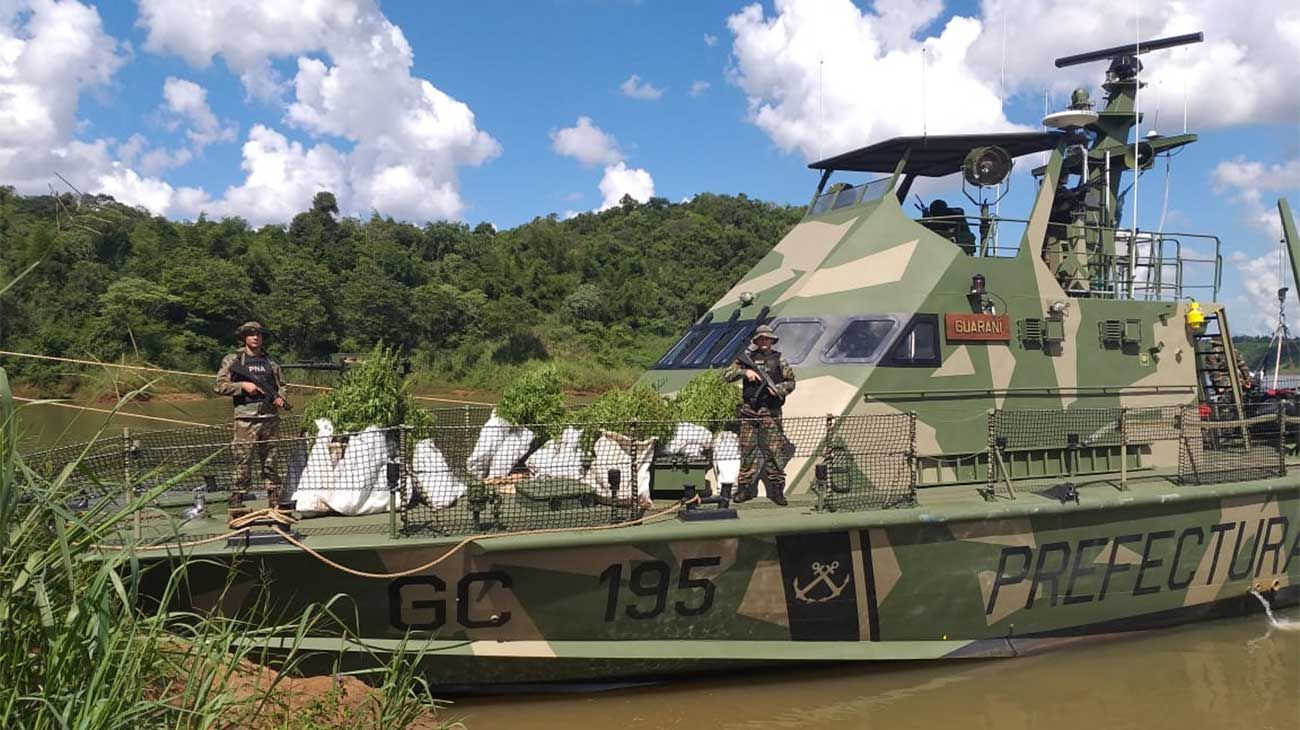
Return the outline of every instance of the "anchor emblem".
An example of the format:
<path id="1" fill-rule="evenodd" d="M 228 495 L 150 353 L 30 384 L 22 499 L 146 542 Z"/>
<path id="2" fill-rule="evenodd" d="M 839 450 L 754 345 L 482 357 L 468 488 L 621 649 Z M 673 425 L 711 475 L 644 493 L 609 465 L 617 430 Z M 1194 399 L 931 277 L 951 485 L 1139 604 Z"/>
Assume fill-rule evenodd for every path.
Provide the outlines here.
<path id="1" fill-rule="evenodd" d="M 839 561 L 833 561 L 828 564 L 813 562 L 811 567 L 816 576 L 805 585 L 801 586 L 797 577 L 792 580 L 792 586 L 795 592 L 796 598 L 805 603 L 819 603 L 829 601 L 839 596 L 851 581 L 851 576 L 846 576 L 841 584 L 836 584 L 833 577 L 839 568 Z M 823 584 L 829 589 L 828 595 L 818 598 L 812 598 L 807 595 L 814 589 Z"/>

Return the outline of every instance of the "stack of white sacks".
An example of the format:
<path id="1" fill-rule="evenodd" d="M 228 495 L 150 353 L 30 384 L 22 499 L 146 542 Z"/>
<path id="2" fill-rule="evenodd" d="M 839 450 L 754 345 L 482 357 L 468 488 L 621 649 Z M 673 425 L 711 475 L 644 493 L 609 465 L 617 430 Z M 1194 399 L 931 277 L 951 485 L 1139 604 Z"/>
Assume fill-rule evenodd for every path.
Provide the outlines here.
<path id="1" fill-rule="evenodd" d="M 529 455 L 536 434 L 524 427 L 512 425 L 493 411 L 465 464 L 468 473 L 481 479 L 505 477 L 522 465 L 534 476 L 575 479 L 590 485 L 600 500 L 650 505 L 650 467 L 655 451 L 655 439 L 634 442 L 622 434 L 604 431 L 594 444 L 594 458 L 584 471 L 580 429 L 570 427 Z M 328 419 L 316 420 L 317 435 L 304 460 L 299 453 L 290 457 L 289 484 L 298 512 L 361 515 L 388 511 L 389 499 L 385 467 L 391 455 L 386 432 L 376 425 L 352 435 L 341 458 L 336 458 L 330 449 L 335 429 Z M 740 451 L 736 433 L 724 431 L 715 435 L 699 424 L 680 422 L 664 452 L 697 460 L 711 447 L 715 480 L 719 483 L 735 483 L 740 467 Z M 467 491 L 465 482 L 457 477 L 431 438 L 416 442 L 411 466 L 415 487 L 426 504 L 435 510 L 450 506 Z M 622 479 L 616 491 L 610 483 L 609 473 L 617 469 Z M 635 473 L 635 482 L 627 477 Z"/>
<path id="2" fill-rule="evenodd" d="M 580 429 L 566 428 L 559 438 L 547 442 L 529 456 L 528 451 L 535 437 L 532 430 L 511 424 L 493 411 L 491 417 L 480 432 L 480 436 L 467 462 L 467 470 L 481 478 L 503 477 L 513 472 L 522 463 L 532 475 L 579 480 L 591 486 L 599 499 L 627 504 L 636 503 L 649 504 L 650 465 L 654 452 L 654 439 L 633 443 L 631 439 L 620 434 L 603 432 L 593 446 L 594 458 L 584 471 Z M 614 470 L 620 473 L 620 483 L 616 491 L 610 484 L 609 473 Z M 635 483 L 627 477 L 636 474 Z M 635 464 L 633 458 L 634 445 L 636 455 Z"/>
<path id="3" fill-rule="evenodd" d="M 297 510 L 302 513 L 336 513 L 346 515 L 362 515 L 388 511 L 389 503 L 386 467 L 391 455 L 386 432 L 376 425 L 351 436 L 341 458 L 335 459 L 330 448 L 334 433 L 333 424 L 327 419 L 317 419 L 317 435 L 303 463 L 289 468 L 289 484 Z M 416 488 L 427 503 L 434 508 L 446 507 L 455 502 L 466 490 L 465 484 L 457 479 L 431 439 L 423 439 L 415 445 L 412 469 Z"/>

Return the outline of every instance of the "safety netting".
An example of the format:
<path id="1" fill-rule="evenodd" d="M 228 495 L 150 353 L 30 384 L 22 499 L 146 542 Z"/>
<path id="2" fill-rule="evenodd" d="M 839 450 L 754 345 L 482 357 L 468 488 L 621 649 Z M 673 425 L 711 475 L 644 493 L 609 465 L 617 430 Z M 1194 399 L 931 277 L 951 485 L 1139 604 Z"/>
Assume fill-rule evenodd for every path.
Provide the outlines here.
<path id="1" fill-rule="evenodd" d="M 811 418 L 759 418 L 697 423 L 653 422 L 580 422 L 540 425 L 514 425 L 493 417 L 480 427 L 440 426 L 408 433 L 413 494 L 402 516 L 406 530 L 450 534 L 495 530 L 562 528 L 621 522 L 640 516 L 658 498 L 687 483 L 703 496 L 749 489 L 770 494 L 802 475 L 813 474 L 822 507 L 829 509 L 874 509 L 915 504 L 914 415 L 902 415 Z"/>
<path id="2" fill-rule="evenodd" d="M 998 410 L 989 414 L 989 489 L 995 489 L 1005 478 L 1016 452 L 1054 450 L 1061 456 L 1064 475 L 1096 471 L 1097 453 L 1109 450 L 1117 460 L 1129 461 L 1134 455 L 1147 454 L 1163 443 L 1178 449 L 1178 482 L 1187 486 L 1281 476 L 1286 473 L 1285 457 L 1289 446 L 1300 438 L 1300 426 L 1293 426 L 1283 407 L 1247 416 L 1244 408 L 1233 405 L 1189 405 L 1119 408 L 1075 408 L 1063 410 Z M 1124 466 L 1102 459 L 1106 471 L 1120 471 Z"/>
<path id="3" fill-rule="evenodd" d="M 1234 406 L 1228 407 L 1189 407 L 1182 413 L 1179 458 L 1179 480 L 1186 484 L 1209 484 L 1284 476 L 1286 471 L 1288 420 L 1284 409 L 1250 415 Z"/>
<path id="4" fill-rule="evenodd" d="M 915 416 L 911 414 L 799 418 L 758 418 L 701 423 L 579 421 L 542 425 L 512 425 L 479 407 L 432 410 L 429 426 L 372 427 L 351 433 L 336 432 L 327 420 L 307 424 L 295 419 L 149 432 L 129 432 L 27 455 L 27 463 L 50 479 L 61 475 L 79 499 L 117 499 L 162 487 L 173 493 L 242 493 L 258 507 L 268 499 L 305 515 L 365 515 L 398 510 L 402 529 L 409 533 L 463 534 L 616 524 L 640 517 L 659 499 L 678 499 L 687 483 L 701 496 L 747 488 L 769 495 L 791 481 L 813 479 L 821 508 L 847 510 L 895 507 L 915 504 Z"/>

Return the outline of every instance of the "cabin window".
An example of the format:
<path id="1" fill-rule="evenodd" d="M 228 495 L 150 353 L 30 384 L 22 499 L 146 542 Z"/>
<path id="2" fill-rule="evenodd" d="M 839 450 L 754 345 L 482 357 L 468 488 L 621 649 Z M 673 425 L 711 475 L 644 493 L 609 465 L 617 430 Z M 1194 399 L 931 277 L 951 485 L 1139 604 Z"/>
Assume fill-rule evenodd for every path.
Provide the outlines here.
<path id="1" fill-rule="evenodd" d="M 740 349 L 748 343 L 750 334 L 753 328 L 753 322 L 746 322 L 740 327 L 735 328 L 731 334 L 724 340 L 722 346 L 717 349 L 710 363 L 710 367 L 724 367 L 730 365 L 735 358 Z"/>
<path id="2" fill-rule="evenodd" d="M 932 314 L 917 314 L 911 321 L 881 364 L 887 366 L 915 367 L 920 366 L 934 367 L 941 364 L 938 317 Z"/>
<path id="3" fill-rule="evenodd" d="M 716 328 L 706 334 L 681 360 L 679 364 L 685 367 L 704 367 L 709 360 L 709 356 L 713 351 L 719 340 L 727 333 L 725 329 Z"/>
<path id="4" fill-rule="evenodd" d="M 874 359 L 896 325 L 892 319 L 872 318 L 862 318 L 849 321 L 843 328 L 821 358 L 828 362 L 868 362 Z"/>
<path id="5" fill-rule="evenodd" d="M 691 328 L 660 360 L 656 365 L 657 368 L 664 369 L 673 367 L 675 362 L 681 359 L 683 355 L 694 349 L 709 332 L 708 325 L 696 325 Z"/>
<path id="6" fill-rule="evenodd" d="M 695 325 L 655 364 L 654 369 L 698 369 L 728 365 L 733 360 L 738 348 L 748 341 L 748 337 L 756 325 L 756 320 L 738 320 Z"/>
<path id="7" fill-rule="evenodd" d="M 779 349 L 789 364 L 797 364 L 803 361 L 824 332 L 824 326 L 820 320 L 811 318 L 782 319 L 773 325 L 774 334 L 779 338 Z"/>

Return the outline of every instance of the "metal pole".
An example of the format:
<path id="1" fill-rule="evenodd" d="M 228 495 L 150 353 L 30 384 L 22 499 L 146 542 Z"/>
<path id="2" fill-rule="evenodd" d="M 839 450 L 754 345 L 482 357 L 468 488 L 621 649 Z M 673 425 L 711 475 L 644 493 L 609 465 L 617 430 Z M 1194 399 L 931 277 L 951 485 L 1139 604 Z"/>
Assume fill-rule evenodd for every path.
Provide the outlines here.
<path id="1" fill-rule="evenodd" d="M 133 452 L 130 428 L 123 428 L 124 464 L 123 470 L 124 476 L 124 488 L 128 505 L 133 501 L 134 489 L 131 464 Z M 134 539 L 138 542 L 142 539 L 142 519 L 141 510 L 137 508 L 133 510 L 132 518 Z"/>
<path id="2" fill-rule="evenodd" d="M 1120 491 L 1127 491 L 1128 459 L 1128 441 L 1127 420 L 1128 408 L 1120 408 L 1120 428 L 1121 442 Z"/>

